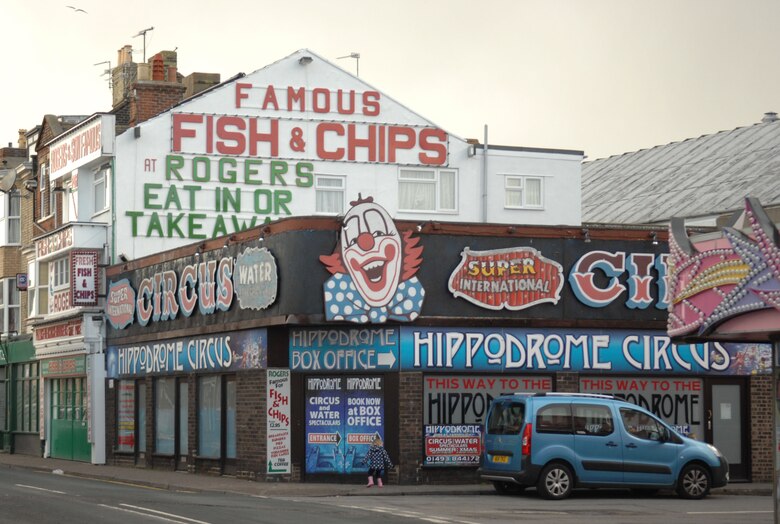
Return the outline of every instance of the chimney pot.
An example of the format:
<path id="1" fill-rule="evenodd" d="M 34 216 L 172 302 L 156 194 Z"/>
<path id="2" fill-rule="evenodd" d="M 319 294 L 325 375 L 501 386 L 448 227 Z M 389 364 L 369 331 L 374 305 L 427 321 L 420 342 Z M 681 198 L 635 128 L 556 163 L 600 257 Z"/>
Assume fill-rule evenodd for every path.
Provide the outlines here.
<path id="1" fill-rule="evenodd" d="M 766 112 L 763 117 L 761 121 L 763 123 L 767 123 L 774 122 L 778 120 L 778 114 L 775 112 Z"/>

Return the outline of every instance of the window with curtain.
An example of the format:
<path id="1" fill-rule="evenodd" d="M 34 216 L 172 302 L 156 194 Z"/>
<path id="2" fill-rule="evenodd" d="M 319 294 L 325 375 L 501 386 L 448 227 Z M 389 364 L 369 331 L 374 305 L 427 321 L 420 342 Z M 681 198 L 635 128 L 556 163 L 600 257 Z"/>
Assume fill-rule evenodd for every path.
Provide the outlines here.
<path id="1" fill-rule="evenodd" d="M 7 193 L 8 202 L 7 225 L 7 236 L 8 244 L 21 244 L 21 196 L 19 192 Z"/>
<path id="2" fill-rule="evenodd" d="M 208 376 L 198 378 L 198 455 L 202 457 L 215 458 L 220 458 L 221 452 L 221 420 L 222 414 L 220 376 Z"/>
<path id="3" fill-rule="evenodd" d="M 317 175 L 315 178 L 315 185 L 316 205 L 315 212 L 319 214 L 331 214 L 336 215 L 343 214 L 344 206 L 345 178 L 340 176 L 331 176 Z"/>
<path id="4" fill-rule="evenodd" d="M 173 378 L 159 378 L 155 380 L 155 452 L 160 454 L 173 455 L 175 452 L 175 408 L 176 380 Z"/>
<path id="5" fill-rule="evenodd" d="M 513 209 L 534 208 L 538 209 L 543 208 L 543 179 L 540 177 L 535 177 L 508 175 L 505 178 L 505 208 Z"/>
<path id="6" fill-rule="evenodd" d="M 440 169 L 399 169 L 399 202 L 398 206 L 400 211 L 447 212 L 457 211 L 457 174 L 456 170 Z"/>

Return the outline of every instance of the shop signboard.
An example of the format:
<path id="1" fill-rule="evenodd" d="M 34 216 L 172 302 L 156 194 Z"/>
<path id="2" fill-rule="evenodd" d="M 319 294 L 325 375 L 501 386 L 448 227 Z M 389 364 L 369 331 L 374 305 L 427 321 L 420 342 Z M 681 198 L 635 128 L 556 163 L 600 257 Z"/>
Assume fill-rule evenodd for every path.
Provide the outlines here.
<path id="1" fill-rule="evenodd" d="M 400 232 L 388 212 L 369 197 L 364 199 L 359 196 L 345 215 L 339 235 L 339 241 L 332 254 L 320 256 L 320 260 L 332 275 L 322 286 L 326 320 L 365 324 L 369 323 L 408 322 L 415 320 L 420 314 L 426 291 L 415 275 L 422 261 L 422 246 L 418 246 L 419 237 L 413 238 L 410 231 Z"/>
<path id="2" fill-rule="evenodd" d="M 149 375 L 168 375 L 178 373 L 235 371 L 250 369 L 265 369 L 267 365 L 267 337 L 266 328 L 223 333 L 193 337 L 185 337 L 151 342 L 137 345 L 109 346 L 107 353 L 107 378 L 143 377 Z"/>
<path id="3" fill-rule="evenodd" d="M 72 304 L 75 307 L 97 305 L 98 287 L 98 251 L 91 251 L 75 250 L 71 252 L 71 282 Z"/>
<path id="4" fill-rule="evenodd" d="M 295 371 L 389 371 L 398 369 L 398 328 L 377 327 L 373 328 L 292 329 L 290 335 L 290 368 Z"/>
<path id="5" fill-rule="evenodd" d="M 663 332 L 635 330 L 537 329 L 514 328 L 498 329 L 485 328 L 461 329 L 412 327 L 401 327 L 400 348 L 401 359 L 400 366 L 403 371 L 445 372 L 460 371 L 512 372 L 535 371 L 545 372 L 576 371 L 735 375 L 766 374 L 771 373 L 771 346 L 767 344 L 708 343 L 694 344 L 674 344 Z"/>
<path id="6" fill-rule="evenodd" d="M 384 380 L 382 376 L 306 376 L 306 402 L 305 417 L 306 447 L 305 470 L 307 474 L 346 474 L 367 472 L 368 467 L 363 461 L 375 435 L 384 439 Z"/>
<path id="7" fill-rule="evenodd" d="M 612 395 L 647 409 L 665 421 L 681 434 L 699 440 L 704 441 L 703 411 L 704 393 L 703 380 L 697 378 L 677 377 L 662 377 L 658 376 L 646 377 L 612 376 L 604 377 L 580 377 L 579 392 Z"/>
<path id="8" fill-rule="evenodd" d="M 129 380 L 122 380 L 118 382 L 117 394 L 118 398 L 117 403 L 117 451 L 122 452 L 131 452 L 135 451 L 135 435 L 136 431 L 135 424 L 135 381 Z"/>
<path id="9" fill-rule="evenodd" d="M 522 392 L 530 393 L 552 391 L 553 379 L 548 375 L 454 375 L 430 374 L 423 377 L 423 416 L 424 452 L 423 465 L 432 467 L 443 466 L 475 466 L 479 464 L 479 449 L 487 411 L 493 399 L 501 395 Z"/>
<path id="10" fill-rule="evenodd" d="M 65 376 L 78 376 L 85 375 L 86 371 L 86 357 L 82 355 L 80 356 L 66 357 L 44 360 L 41 361 L 41 376 L 49 378 Z"/>
<path id="11" fill-rule="evenodd" d="M 289 369 L 267 369 L 267 414 L 266 418 L 267 424 L 267 441 L 266 446 L 268 458 L 268 464 L 267 473 L 272 475 L 281 474 L 289 474 L 291 470 L 291 409 L 290 400 L 291 396 L 290 385 L 291 374 Z"/>

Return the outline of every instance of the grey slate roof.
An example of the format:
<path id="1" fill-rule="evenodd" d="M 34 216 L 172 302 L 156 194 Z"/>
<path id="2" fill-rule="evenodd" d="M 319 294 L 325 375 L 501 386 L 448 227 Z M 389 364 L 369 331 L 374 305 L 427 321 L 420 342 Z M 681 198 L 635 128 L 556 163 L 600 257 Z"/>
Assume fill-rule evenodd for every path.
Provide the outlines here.
<path id="1" fill-rule="evenodd" d="M 780 204 L 780 121 L 761 123 L 643 150 L 582 163 L 582 221 L 588 223 L 640 224 L 666 222 L 673 217 L 689 217 L 715 215 L 743 209 L 745 196 L 757 197 L 763 206 Z"/>

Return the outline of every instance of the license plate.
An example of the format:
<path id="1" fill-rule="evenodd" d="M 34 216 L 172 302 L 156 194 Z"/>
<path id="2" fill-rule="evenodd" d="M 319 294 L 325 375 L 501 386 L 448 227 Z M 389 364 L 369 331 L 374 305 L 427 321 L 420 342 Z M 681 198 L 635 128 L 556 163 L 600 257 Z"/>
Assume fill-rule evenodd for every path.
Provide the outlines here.
<path id="1" fill-rule="evenodd" d="M 494 455 L 492 459 L 493 463 L 509 463 L 510 456 L 500 455 Z"/>

